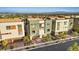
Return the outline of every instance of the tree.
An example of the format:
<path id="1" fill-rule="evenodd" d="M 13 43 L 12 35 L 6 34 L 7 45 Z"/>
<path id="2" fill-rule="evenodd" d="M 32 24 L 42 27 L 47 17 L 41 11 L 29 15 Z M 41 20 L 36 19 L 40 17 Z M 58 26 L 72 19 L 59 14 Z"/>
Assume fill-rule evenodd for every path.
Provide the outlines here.
<path id="1" fill-rule="evenodd" d="M 23 40 L 24 41 L 24 45 L 28 45 L 32 42 L 31 41 L 29 36 L 25 36 Z"/>
<path id="2" fill-rule="evenodd" d="M 79 47 L 77 42 L 75 42 L 67 49 L 70 51 L 79 51 Z"/>

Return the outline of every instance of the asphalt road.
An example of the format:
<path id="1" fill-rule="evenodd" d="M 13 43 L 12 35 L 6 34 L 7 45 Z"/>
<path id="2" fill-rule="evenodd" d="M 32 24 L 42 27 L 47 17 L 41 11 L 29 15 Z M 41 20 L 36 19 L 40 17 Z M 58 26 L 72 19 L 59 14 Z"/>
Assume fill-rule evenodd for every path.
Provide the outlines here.
<path id="1" fill-rule="evenodd" d="M 54 45 L 43 47 L 35 49 L 29 50 L 32 51 L 67 51 L 68 47 L 74 42 L 78 42 L 79 44 L 79 40 L 73 40 L 75 41 L 64 42 L 66 43 L 61 43 Z"/>

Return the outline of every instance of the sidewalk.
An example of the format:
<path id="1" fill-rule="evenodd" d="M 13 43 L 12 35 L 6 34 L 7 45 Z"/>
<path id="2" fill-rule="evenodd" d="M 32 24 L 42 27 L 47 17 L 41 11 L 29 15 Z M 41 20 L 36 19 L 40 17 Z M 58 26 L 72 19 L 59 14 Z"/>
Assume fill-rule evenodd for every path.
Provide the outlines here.
<path id="1" fill-rule="evenodd" d="M 46 46 L 55 45 L 55 44 L 64 43 L 69 41 L 76 40 L 79 36 L 75 36 L 77 37 L 73 37 L 60 40 L 62 39 L 58 40 L 52 41 L 50 41 L 42 43 L 34 44 L 27 46 L 20 47 L 12 49 L 5 50 L 8 51 L 17 51 L 24 50 L 25 48 L 26 51 L 38 48 Z"/>

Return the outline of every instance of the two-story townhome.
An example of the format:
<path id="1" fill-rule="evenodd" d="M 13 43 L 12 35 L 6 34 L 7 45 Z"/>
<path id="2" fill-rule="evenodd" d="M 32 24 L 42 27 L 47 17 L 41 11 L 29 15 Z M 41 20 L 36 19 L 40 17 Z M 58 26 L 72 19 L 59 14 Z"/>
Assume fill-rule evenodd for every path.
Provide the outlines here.
<path id="1" fill-rule="evenodd" d="M 55 18 L 54 20 L 53 18 L 52 26 L 52 30 L 55 35 L 57 35 L 62 32 L 67 32 L 71 29 L 73 28 L 73 19 L 69 18 Z"/>
<path id="2" fill-rule="evenodd" d="M 74 18 L 74 22 L 73 25 L 74 23 L 73 28 L 75 32 L 76 30 L 79 34 L 79 17 L 75 17 L 77 18 Z"/>
<path id="3" fill-rule="evenodd" d="M 22 19 L 17 18 L 11 18 L 7 19 L 0 19 L 0 41 L 3 40 L 11 39 L 9 40 L 13 39 L 12 40 L 24 37 L 25 33 L 24 35 L 24 22 L 20 20 Z"/>
<path id="4" fill-rule="evenodd" d="M 27 29 L 26 31 L 27 35 L 29 35 L 31 40 L 32 39 L 34 38 L 32 37 L 38 37 L 38 35 L 41 39 L 43 37 L 41 36 L 51 33 L 52 29 L 52 20 L 47 18 L 27 18 L 27 25 L 25 25 Z"/>

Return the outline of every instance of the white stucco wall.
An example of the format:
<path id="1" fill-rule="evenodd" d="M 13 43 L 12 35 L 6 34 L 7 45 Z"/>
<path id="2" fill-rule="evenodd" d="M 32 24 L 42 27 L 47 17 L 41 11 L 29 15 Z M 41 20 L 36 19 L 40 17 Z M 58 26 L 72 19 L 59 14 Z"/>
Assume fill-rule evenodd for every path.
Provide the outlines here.
<path id="1" fill-rule="evenodd" d="M 40 25 L 41 23 L 43 28 L 40 28 L 39 31 L 39 33 L 41 39 L 44 34 L 44 20 L 40 21 L 39 20 Z"/>
<path id="2" fill-rule="evenodd" d="M 0 28 L 1 34 L 7 33 L 11 33 L 12 34 L 2 35 L 2 39 L 0 39 L 1 40 L 9 39 L 12 38 L 16 38 L 23 37 L 25 35 L 24 32 L 24 22 L 10 22 L 6 23 L 0 23 Z M 21 25 L 20 24 L 22 25 L 22 30 L 23 34 L 21 35 L 18 34 L 18 29 L 17 25 Z M 16 29 L 10 30 L 6 30 L 6 26 L 10 26 L 11 25 L 16 25 Z"/>
<path id="3" fill-rule="evenodd" d="M 69 27 L 69 19 L 64 20 L 60 19 L 62 20 L 56 20 L 56 23 L 55 32 L 59 32 L 68 31 Z M 57 30 L 57 22 L 60 22 L 60 26 L 59 30 Z M 66 20 L 67 24 L 65 26 L 64 23 Z"/>
<path id="4" fill-rule="evenodd" d="M 74 23 L 74 19 L 70 19 L 70 23 L 69 24 L 72 22 L 72 25 L 69 26 L 69 29 L 72 29 L 74 24 L 73 23 Z"/>

